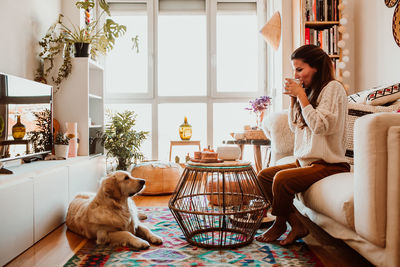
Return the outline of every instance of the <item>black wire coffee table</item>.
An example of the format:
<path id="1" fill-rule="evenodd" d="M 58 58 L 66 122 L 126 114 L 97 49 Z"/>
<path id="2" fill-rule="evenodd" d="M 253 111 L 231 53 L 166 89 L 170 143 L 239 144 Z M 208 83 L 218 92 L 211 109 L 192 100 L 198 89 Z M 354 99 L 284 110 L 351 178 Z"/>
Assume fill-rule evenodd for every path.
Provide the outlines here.
<path id="1" fill-rule="evenodd" d="M 251 243 L 268 206 L 257 180 L 256 174 L 249 162 L 233 161 L 221 163 L 200 163 L 188 162 L 175 191 L 169 202 L 169 207 L 180 227 L 188 242 L 196 246 L 207 248 L 236 248 Z"/>

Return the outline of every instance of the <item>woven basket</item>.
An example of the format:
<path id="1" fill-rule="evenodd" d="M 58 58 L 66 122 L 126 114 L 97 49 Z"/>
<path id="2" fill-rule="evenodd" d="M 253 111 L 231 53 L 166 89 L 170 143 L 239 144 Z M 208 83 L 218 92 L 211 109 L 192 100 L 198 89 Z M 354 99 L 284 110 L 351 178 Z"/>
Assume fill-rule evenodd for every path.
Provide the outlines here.
<path id="1" fill-rule="evenodd" d="M 262 140 L 266 140 L 267 138 L 263 130 L 246 130 L 244 133 L 244 137 L 245 139 Z"/>

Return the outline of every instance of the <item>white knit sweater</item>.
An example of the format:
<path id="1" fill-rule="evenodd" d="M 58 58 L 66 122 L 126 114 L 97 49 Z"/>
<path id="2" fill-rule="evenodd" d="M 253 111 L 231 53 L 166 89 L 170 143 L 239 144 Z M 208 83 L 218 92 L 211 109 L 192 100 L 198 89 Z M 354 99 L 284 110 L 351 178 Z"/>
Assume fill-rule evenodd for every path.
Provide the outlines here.
<path id="1" fill-rule="evenodd" d="M 289 127 L 294 132 L 295 138 L 294 155 L 299 161 L 302 166 L 306 166 L 313 162 L 321 159 L 329 163 L 347 162 L 345 155 L 345 134 L 347 103 L 347 96 L 342 84 L 337 81 L 331 81 L 323 88 L 317 100 L 317 107 L 314 109 L 311 104 L 308 105 L 302 109 L 302 114 L 307 126 L 302 129 L 299 128 L 297 124 L 293 123 L 293 119 L 296 111 L 289 107 Z"/>

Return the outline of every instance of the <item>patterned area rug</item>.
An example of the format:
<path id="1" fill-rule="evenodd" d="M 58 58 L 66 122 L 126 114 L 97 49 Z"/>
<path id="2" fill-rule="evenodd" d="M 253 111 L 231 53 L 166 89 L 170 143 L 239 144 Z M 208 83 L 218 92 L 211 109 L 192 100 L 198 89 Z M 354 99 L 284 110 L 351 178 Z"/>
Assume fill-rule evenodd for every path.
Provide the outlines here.
<path id="1" fill-rule="evenodd" d="M 308 247 L 303 241 L 299 241 L 291 246 L 283 247 L 278 244 L 269 244 L 261 243 L 255 240 L 249 245 L 237 249 L 225 250 L 213 250 L 196 247 L 187 243 L 182 232 L 168 208 L 153 207 L 149 208 L 138 208 L 150 217 L 144 222 L 152 231 L 163 238 L 164 243 L 159 246 L 152 245 L 149 250 L 136 250 L 125 247 L 120 247 L 100 246 L 95 244 L 95 241 L 90 241 L 82 248 L 64 265 L 65 267 L 84 266 L 193 266 L 323 266 L 322 262 L 312 253 Z M 262 233 L 264 230 L 258 230 L 256 236 Z"/>

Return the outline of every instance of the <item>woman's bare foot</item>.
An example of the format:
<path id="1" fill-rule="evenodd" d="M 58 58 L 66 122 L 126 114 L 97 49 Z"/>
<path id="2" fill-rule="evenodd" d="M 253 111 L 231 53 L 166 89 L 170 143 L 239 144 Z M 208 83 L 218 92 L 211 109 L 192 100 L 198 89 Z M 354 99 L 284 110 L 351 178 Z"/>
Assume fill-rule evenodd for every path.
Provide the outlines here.
<path id="1" fill-rule="evenodd" d="M 271 227 L 266 231 L 262 234 L 256 237 L 255 239 L 260 242 L 266 243 L 271 242 L 277 240 L 280 236 L 286 232 L 287 227 L 286 223 L 286 219 L 282 217 L 276 217 L 275 221 Z"/>
<path id="2" fill-rule="evenodd" d="M 285 239 L 280 241 L 281 246 L 289 245 L 295 242 L 296 240 L 306 236 L 309 234 L 309 231 L 300 220 L 297 216 L 302 216 L 299 214 L 297 215 L 297 211 L 290 213 L 289 218 L 288 216 L 289 225 L 290 223 L 292 229 L 288 235 Z"/>

